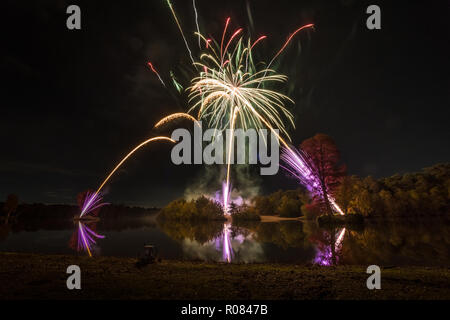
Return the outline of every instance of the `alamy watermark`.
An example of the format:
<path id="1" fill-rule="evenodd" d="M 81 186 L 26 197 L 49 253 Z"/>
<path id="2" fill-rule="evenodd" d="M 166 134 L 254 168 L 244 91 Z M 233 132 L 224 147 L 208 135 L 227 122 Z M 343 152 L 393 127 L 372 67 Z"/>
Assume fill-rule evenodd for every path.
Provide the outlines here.
<path id="1" fill-rule="evenodd" d="M 380 30 L 381 28 L 381 10 L 379 6 L 377 5 L 371 5 L 367 7 L 366 12 L 366 13 L 371 15 L 366 19 L 366 25 L 369 30 Z"/>
<path id="2" fill-rule="evenodd" d="M 66 20 L 66 27 L 70 30 L 80 30 L 81 28 L 81 10 L 79 6 L 77 5 L 71 5 L 67 7 L 66 12 L 68 14 L 70 14 Z"/>
<path id="3" fill-rule="evenodd" d="M 171 152 L 171 158 L 173 163 L 177 165 L 184 164 L 205 164 L 209 165 L 216 164 L 260 164 L 264 166 L 260 168 L 260 175 L 275 175 L 279 169 L 279 132 L 277 129 L 271 130 L 250 128 L 246 130 L 240 129 L 231 130 L 230 128 L 223 131 L 209 128 L 203 132 L 201 120 L 194 123 L 194 133 L 192 138 L 191 132 L 186 129 L 175 129 L 170 137 L 177 142 Z M 208 143 L 204 148 L 204 142 Z"/>
<path id="4" fill-rule="evenodd" d="M 366 285 L 369 290 L 377 289 L 381 289 L 381 271 L 379 266 L 375 265 L 371 265 L 367 268 L 366 272 L 372 275 L 367 278 Z"/>
<path id="5" fill-rule="evenodd" d="M 69 290 L 71 290 L 75 289 L 80 290 L 81 288 L 81 270 L 79 266 L 77 265 L 71 265 L 67 267 L 66 273 L 71 275 L 67 278 L 66 283 L 66 285 Z"/>

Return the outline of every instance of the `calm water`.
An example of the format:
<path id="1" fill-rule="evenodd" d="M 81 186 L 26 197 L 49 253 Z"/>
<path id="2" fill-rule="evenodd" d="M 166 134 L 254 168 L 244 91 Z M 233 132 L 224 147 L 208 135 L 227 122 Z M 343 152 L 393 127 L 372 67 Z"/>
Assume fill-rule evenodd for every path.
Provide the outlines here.
<path id="1" fill-rule="evenodd" d="M 157 246 L 160 257 L 164 259 L 174 259 L 255 263 L 265 262 L 312 263 L 324 265 L 339 264 L 387 265 L 449 266 L 450 230 L 448 223 L 441 220 L 423 220 L 371 223 L 358 230 L 343 228 L 331 230 L 320 229 L 314 222 L 251 223 L 237 227 L 227 223 L 157 223 L 153 215 L 145 218 L 101 220 L 97 223 L 81 224 L 66 220 L 42 222 L 0 227 L 0 251 L 70 254 L 81 255 L 138 257 L 142 254 L 144 244 L 152 244 Z"/>

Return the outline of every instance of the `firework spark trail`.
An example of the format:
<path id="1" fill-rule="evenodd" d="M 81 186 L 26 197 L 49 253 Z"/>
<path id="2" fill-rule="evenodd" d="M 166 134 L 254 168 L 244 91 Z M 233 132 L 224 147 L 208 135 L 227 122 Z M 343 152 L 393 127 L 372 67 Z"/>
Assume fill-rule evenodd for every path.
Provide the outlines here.
<path id="1" fill-rule="evenodd" d="M 137 146 L 124 157 L 116 166 L 102 183 L 95 193 L 84 207 L 80 216 L 80 217 L 84 215 L 86 212 L 86 208 L 87 208 L 91 207 L 93 199 L 99 198 L 98 197 L 98 195 L 100 191 L 113 175 L 121 166 L 124 162 L 138 150 L 150 142 L 164 140 L 169 141 L 173 143 L 175 143 L 176 142 L 172 139 L 164 136 L 158 136 L 160 137 L 155 137 L 148 139 Z"/>
<path id="2" fill-rule="evenodd" d="M 170 0 L 166 0 L 169 7 L 176 23 L 180 32 L 186 47 L 192 62 L 193 63 L 195 63 L 192 53 L 191 49 L 190 49 L 187 41 L 181 26 L 171 3 Z"/>
<path id="3" fill-rule="evenodd" d="M 191 120 L 198 125 L 198 122 L 196 118 L 187 113 L 175 113 L 174 114 L 170 114 L 170 115 L 165 117 L 160 120 L 155 124 L 154 128 L 157 128 L 163 125 L 176 119 L 183 118 L 190 120 Z"/>
<path id="4" fill-rule="evenodd" d="M 233 186 L 225 181 L 222 184 L 222 198 L 220 202 L 222 203 L 223 209 L 225 214 L 229 213 L 228 212 L 228 204 L 231 198 L 231 190 L 230 190 L 232 187 Z"/>
<path id="5" fill-rule="evenodd" d="M 233 254 L 233 251 L 231 241 L 231 236 L 230 234 L 231 232 L 228 224 L 224 224 L 223 233 L 223 250 L 222 254 L 223 260 L 228 262 L 229 263 L 231 262 Z"/>
<path id="6" fill-rule="evenodd" d="M 345 214 L 342 210 L 338 205 L 333 197 L 329 196 L 328 197 L 328 198 L 330 202 L 337 212 L 342 215 L 346 215 Z"/>
<path id="7" fill-rule="evenodd" d="M 227 171 L 226 184 L 225 191 L 223 197 L 224 197 L 223 201 L 224 213 L 227 214 L 229 213 L 228 210 L 229 193 L 231 192 L 230 187 L 230 171 L 231 159 L 232 151 L 234 144 L 234 130 L 238 111 L 239 113 L 239 108 L 235 106 L 234 110 L 230 127 L 230 142 L 228 152 Z"/>
<path id="8" fill-rule="evenodd" d="M 336 241 L 335 246 L 335 251 L 337 251 L 341 245 L 345 234 L 346 229 L 344 228 L 343 228 Z"/>
<path id="9" fill-rule="evenodd" d="M 196 0 L 193 0 L 193 7 L 195 15 L 195 19 L 197 31 L 198 35 L 199 33 L 198 40 L 199 49 L 201 49 L 201 43 L 200 30 L 198 20 L 198 11 L 196 7 Z"/>
<path id="10" fill-rule="evenodd" d="M 81 223 L 79 221 L 79 233 L 81 236 L 82 243 L 84 248 L 88 251 L 89 256 L 92 257 L 91 251 L 90 250 L 90 246 L 87 241 L 85 236 L 83 228 Z"/>
<path id="11" fill-rule="evenodd" d="M 282 149 L 281 158 L 286 164 L 286 166 L 281 166 L 294 177 L 298 179 L 308 190 L 308 191 L 314 195 L 323 197 L 323 191 L 320 184 L 319 175 L 312 161 L 309 156 L 304 152 L 296 149 L 286 144 Z M 333 207 L 339 214 L 344 215 L 344 213 L 338 205 L 335 200 L 332 196 L 328 194 L 327 196 L 329 201 Z"/>
<path id="12" fill-rule="evenodd" d="M 88 192 L 87 192 L 83 202 L 82 209 L 82 211 L 80 215 L 80 218 L 84 215 L 94 211 L 95 210 L 105 205 L 108 205 L 108 203 L 103 203 L 102 201 L 103 199 L 101 194 L 97 192 L 98 193 L 92 192 L 94 193 Z"/>
<path id="13" fill-rule="evenodd" d="M 150 61 L 147 63 L 148 65 L 152 71 L 152 72 L 156 74 L 159 80 L 165 88 L 166 86 L 160 75 L 155 68 L 151 62 Z"/>
<path id="14" fill-rule="evenodd" d="M 243 29 L 241 28 L 237 30 L 236 30 L 230 38 L 224 50 L 224 52 L 227 52 L 228 48 L 232 41 L 238 34 L 242 32 Z M 228 61 L 229 63 L 229 60 Z"/>
<path id="15" fill-rule="evenodd" d="M 267 67 L 269 70 L 273 63 L 276 59 L 285 49 L 297 33 L 307 28 L 313 28 L 314 26 L 314 24 L 308 24 L 299 28 L 290 35 L 287 40 L 281 48 L 275 55 L 270 62 Z"/>
<path id="16" fill-rule="evenodd" d="M 255 45 L 259 42 L 262 41 L 262 40 L 267 38 L 268 37 L 264 35 L 260 37 L 253 43 L 252 47 L 251 45 L 251 51 Z"/>
<path id="17" fill-rule="evenodd" d="M 164 136 L 160 136 L 158 137 L 154 137 L 147 140 L 143 142 L 137 146 L 124 157 L 119 163 L 111 172 L 103 182 L 98 189 L 96 193 L 98 193 L 112 176 L 117 170 L 128 158 L 138 150 L 145 145 L 151 142 L 161 140 L 166 140 L 174 143 L 176 142 L 172 139 Z"/>
<path id="18" fill-rule="evenodd" d="M 87 251 L 90 257 L 92 257 L 91 249 L 91 245 L 92 246 L 96 244 L 96 240 L 93 238 L 98 238 L 102 239 L 106 237 L 104 236 L 96 233 L 88 227 L 83 224 L 84 223 L 79 222 L 78 225 L 78 250 L 82 250 L 83 249 Z"/>
<path id="19" fill-rule="evenodd" d="M 275 60 L 285 49 L 291 41 L 296 34 L 301 31 L 307 28 L 311 28 L 314 27 L 314 24 L 308 24 L 299 28 L 290 35 L 285 43 L 282 47 L 273 58 L 270 62 L 268 66 L 268 70 L 272 64 Z"/>
<path id="20" fill-rule="evenodd" d="M 223 61 L 223 44 L 227 29 L 231 18 L 229 16 L 226 20 L 226 21 L 222 37 L 220 49 L 221 58 L 221 62 L 224 62 Z M 220 63 L 222 64 L 224 63 Z"/>

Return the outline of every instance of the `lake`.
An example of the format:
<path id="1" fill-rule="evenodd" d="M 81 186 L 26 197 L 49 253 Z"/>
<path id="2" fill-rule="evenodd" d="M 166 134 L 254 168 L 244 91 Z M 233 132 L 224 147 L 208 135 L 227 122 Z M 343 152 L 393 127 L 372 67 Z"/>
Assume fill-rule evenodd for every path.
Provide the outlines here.
<path id="1" fill-rule="evenodd" d="M 450 246 L 450 230 L 448 221 L 435 219 L 423 220 L 382 221 L 367 223 L 357 230 L 346 228 L 325 229 L 319 228 L 315 222 L 310 221 L 254 222 L 241 225 L 233 225 L 229 223 L 215 222 L 206 223 L 156 222 L 155 215 L 145 217 L 104 219 L 95 223 L 83 224 L 69 220 L 55 220 L 21 223 L 10 226 L 0 226 L 0 251 L 106 256 L 140 257 L 144 250 L 144 245 L 151 244 L 157 247 L 159 256 L 163 259 L 218 261 L 237 263 L 259 263 L 270 262 L 329 265 L 338 264 L 393 266 L 450 266 L 449 250 Z"/>

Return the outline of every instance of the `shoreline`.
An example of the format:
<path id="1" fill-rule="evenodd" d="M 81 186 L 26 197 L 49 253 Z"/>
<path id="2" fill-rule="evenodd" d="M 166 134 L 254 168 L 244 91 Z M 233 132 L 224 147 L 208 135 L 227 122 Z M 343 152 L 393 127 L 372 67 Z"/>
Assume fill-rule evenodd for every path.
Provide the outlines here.
<path id="1" fill-rule="evenodd" d="M 381 290 L 368 290 L 366 286 L 367 275 L 366 270 L 367 266 L 343 266 L 327 267 L 311 265 L 267 264 L 233 264 L 167 260 L 141 268 L 135 266 L 137 259 L 130 258 L 102 257 L 91 258 L 83 256 L 33 254 L 0 252 L 0 299 L 157 299 L 161 300 L 176 299 L 201 299 L 214 300 L 223 299 L 276 300 L 293 299 L 297 300 L 310 299 L 330 300 L 339 299 L 364 300 L 371 299 L 450 299 L 450 269 L 446 267 L 381 267 Z M 77 265 L 81 267 L 82 290 L 67 290 L 66 281 L 69 276 L 66 272 L 68 265 Z"/>
<path id="2" fill-rule="evenodd" d="M 274 216 L 260 215 L 260 222 L 270 222 L 289 221 L 303 221 L 305 220 L 303 216 L 290 218 L 277 216 Z"/>

